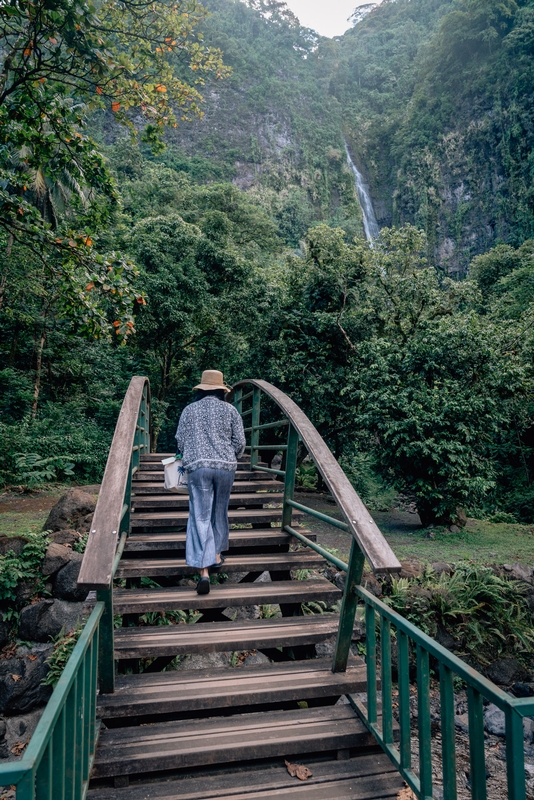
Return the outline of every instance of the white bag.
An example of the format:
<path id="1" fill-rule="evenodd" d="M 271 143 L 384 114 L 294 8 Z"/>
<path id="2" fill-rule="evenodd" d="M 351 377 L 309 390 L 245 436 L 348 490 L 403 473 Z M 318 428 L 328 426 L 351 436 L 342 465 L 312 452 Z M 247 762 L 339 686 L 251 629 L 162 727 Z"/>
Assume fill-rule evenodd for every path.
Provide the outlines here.
<path id="1" fill-rule="evenodd" d="M 188 494 L 187 475 L 182 464 L 182 459 L 175 456 L 162 460 L 164 467 L 164 488 L 177 493 Z"/>

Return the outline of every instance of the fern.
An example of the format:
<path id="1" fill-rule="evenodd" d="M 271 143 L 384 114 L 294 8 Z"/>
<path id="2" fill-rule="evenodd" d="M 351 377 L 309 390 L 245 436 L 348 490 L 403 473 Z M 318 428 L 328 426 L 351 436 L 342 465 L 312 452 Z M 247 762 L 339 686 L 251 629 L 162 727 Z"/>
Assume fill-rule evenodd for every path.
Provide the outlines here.
<path id="1" fill-rule="evenodd" d="M 46 662 L 49 666 L 49 670 L 46 676 L 42 682 L 42 685 L 50 685 L 55 687 L 71 655 L 83 629 L 83 624 L 78 622 L 76 628 L 66 635 L 63 627 L 57 636 L 53 638 L 54 646 L 54 650 Z"/>

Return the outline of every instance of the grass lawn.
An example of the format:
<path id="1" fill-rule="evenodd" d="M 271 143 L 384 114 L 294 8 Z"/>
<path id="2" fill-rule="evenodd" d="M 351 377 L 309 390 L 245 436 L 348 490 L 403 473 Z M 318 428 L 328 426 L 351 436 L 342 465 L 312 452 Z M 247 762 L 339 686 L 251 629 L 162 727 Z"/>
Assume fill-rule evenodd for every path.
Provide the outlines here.
<path id="1" fill-rule="evenodd" d="M 534 564 L 534 526 L 514 524 L 495 523 L 479 520 L 469 519 L 466 527 L 456 534 L 440 529 L 431 532 L 435 538 L 428 538 L 428 531 L 422 529 L 407 535 L 390 533 L 385 536 L 399 559 L 415 557 L 422 561 L 433 562 L 439 561 L 454 562 L 466 560 L 485 564 L 519 562 L 527 564 Z"/>
<path id="2" fill-rule="evenodd" d="M 48 516 L 50 510 L 60 498 L 72 486 L 66 485 L 56 485 L 43 490 L 25 494 L 5 493 L 0 495 L 0 535 L 20 535 L 41 530 Z M 96 497 L 98 487 L 94 486 L 78 487 L 92 494 Z"/>
<path id="3" fill-rule="evenodd" d="M 372 512 L 373 517 L 398 558 L 404 560 L 413 558 L 428 563 L 443 561 L 450 563 L 468 561 L 486 564 L 518 562 L 534 565 L 534 525 L 494 523 L 470 518 L 466 527 L 456 534 L 439 528 L 428 530 L 422 528 L 416 514 L 393 509 L 387 512 Z M 305 522 L 307 527 L 317 533 L 318 542 L 324 546 L 336 549 L 340 558 L 348 560 L 351 536 L 311 517 L 306 517 Z M 298 495 L 298 501 L 333 517 L 342 518 L 336 507 L 320 496 L 302 493 Z"/>

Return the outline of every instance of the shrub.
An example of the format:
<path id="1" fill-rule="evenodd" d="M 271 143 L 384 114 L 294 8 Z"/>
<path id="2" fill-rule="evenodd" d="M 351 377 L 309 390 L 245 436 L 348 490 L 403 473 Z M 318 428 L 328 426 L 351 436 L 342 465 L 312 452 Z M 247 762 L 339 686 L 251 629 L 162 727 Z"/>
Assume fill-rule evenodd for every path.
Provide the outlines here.
<path id="1" fill-rule="evenodd" d="M 431 636 L 435 636 L 438 628 L 443 628 L 454 635 L 459 653 L 470 656 L 483 664 L 488 664 L 510 650 L 527 655 L 534 646 L 534 622 L 521 583 L 497 575 L 488 567 L 466 563 L 459 563 L 452 575 L 443 573 L 438 577 L 429 569 L 422 577 L 414 581 L 403 579 L 393 580 L 390 595 L 384 600 L 388 605 Z"/>

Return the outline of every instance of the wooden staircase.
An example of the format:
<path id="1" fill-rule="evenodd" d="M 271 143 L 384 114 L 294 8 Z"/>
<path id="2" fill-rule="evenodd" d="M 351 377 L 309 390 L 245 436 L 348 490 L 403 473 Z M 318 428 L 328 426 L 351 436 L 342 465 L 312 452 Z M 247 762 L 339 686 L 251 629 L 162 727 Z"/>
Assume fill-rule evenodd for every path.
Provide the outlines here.
<path id="1" fill-rule="evenodd" d="M 282 529 L 282 484 L 251 468 L 247 456 L 240 462 L 230 501 L 231 542 L 222 573 L 208 595 L 199 596 L 190 582 L 195 570 L 185 564 L 185 530 L 188 512 L 188 497 L 164 492 L 161 460 L 166 454 L 143 455 L 132 483 L 131 531 L 117 569 L 113 594 L 114 614 L 122 616 L 122 626 L 115 631 L 114 654 L 119 666 L 114 693 L 98 695 L 98 714 L 102 723 L 87 799 L 92 800 L 206 800 L 210 798 L 304 798 L 308 800 L 394 798 L 404 784 L 343 695 L 365 692 L 366 674 L 362 660 L 352 656 L 346 672 L 332 673 L 332 659 L 317 658 L 315 646 L 333 638 L 338 631 L 339 616 L 331 609 L 341 597 L 340 590 L 320 574 L 326 562 Z M 271 661 L 251 666 L 205 669 L 173 669 L 177 655 L 240 652 L 262 651 Z M 283 761 L 306 763 L 314 775 L 305 782 L 290 776 Z M 200 612 L 203 616 L 194 624 L 178 623 L 165 612 Z M 260 619 L 233 618 L 233 610 L 248 606 L 261 607 Z M 321 601 L 329 611 L 309 614 Z M 304 515 L 293 511 L 293 526 Z M 299 527 L 312 542 L 316 537 Z M 282 616 L 270 616 L 275 606 Z"/>

